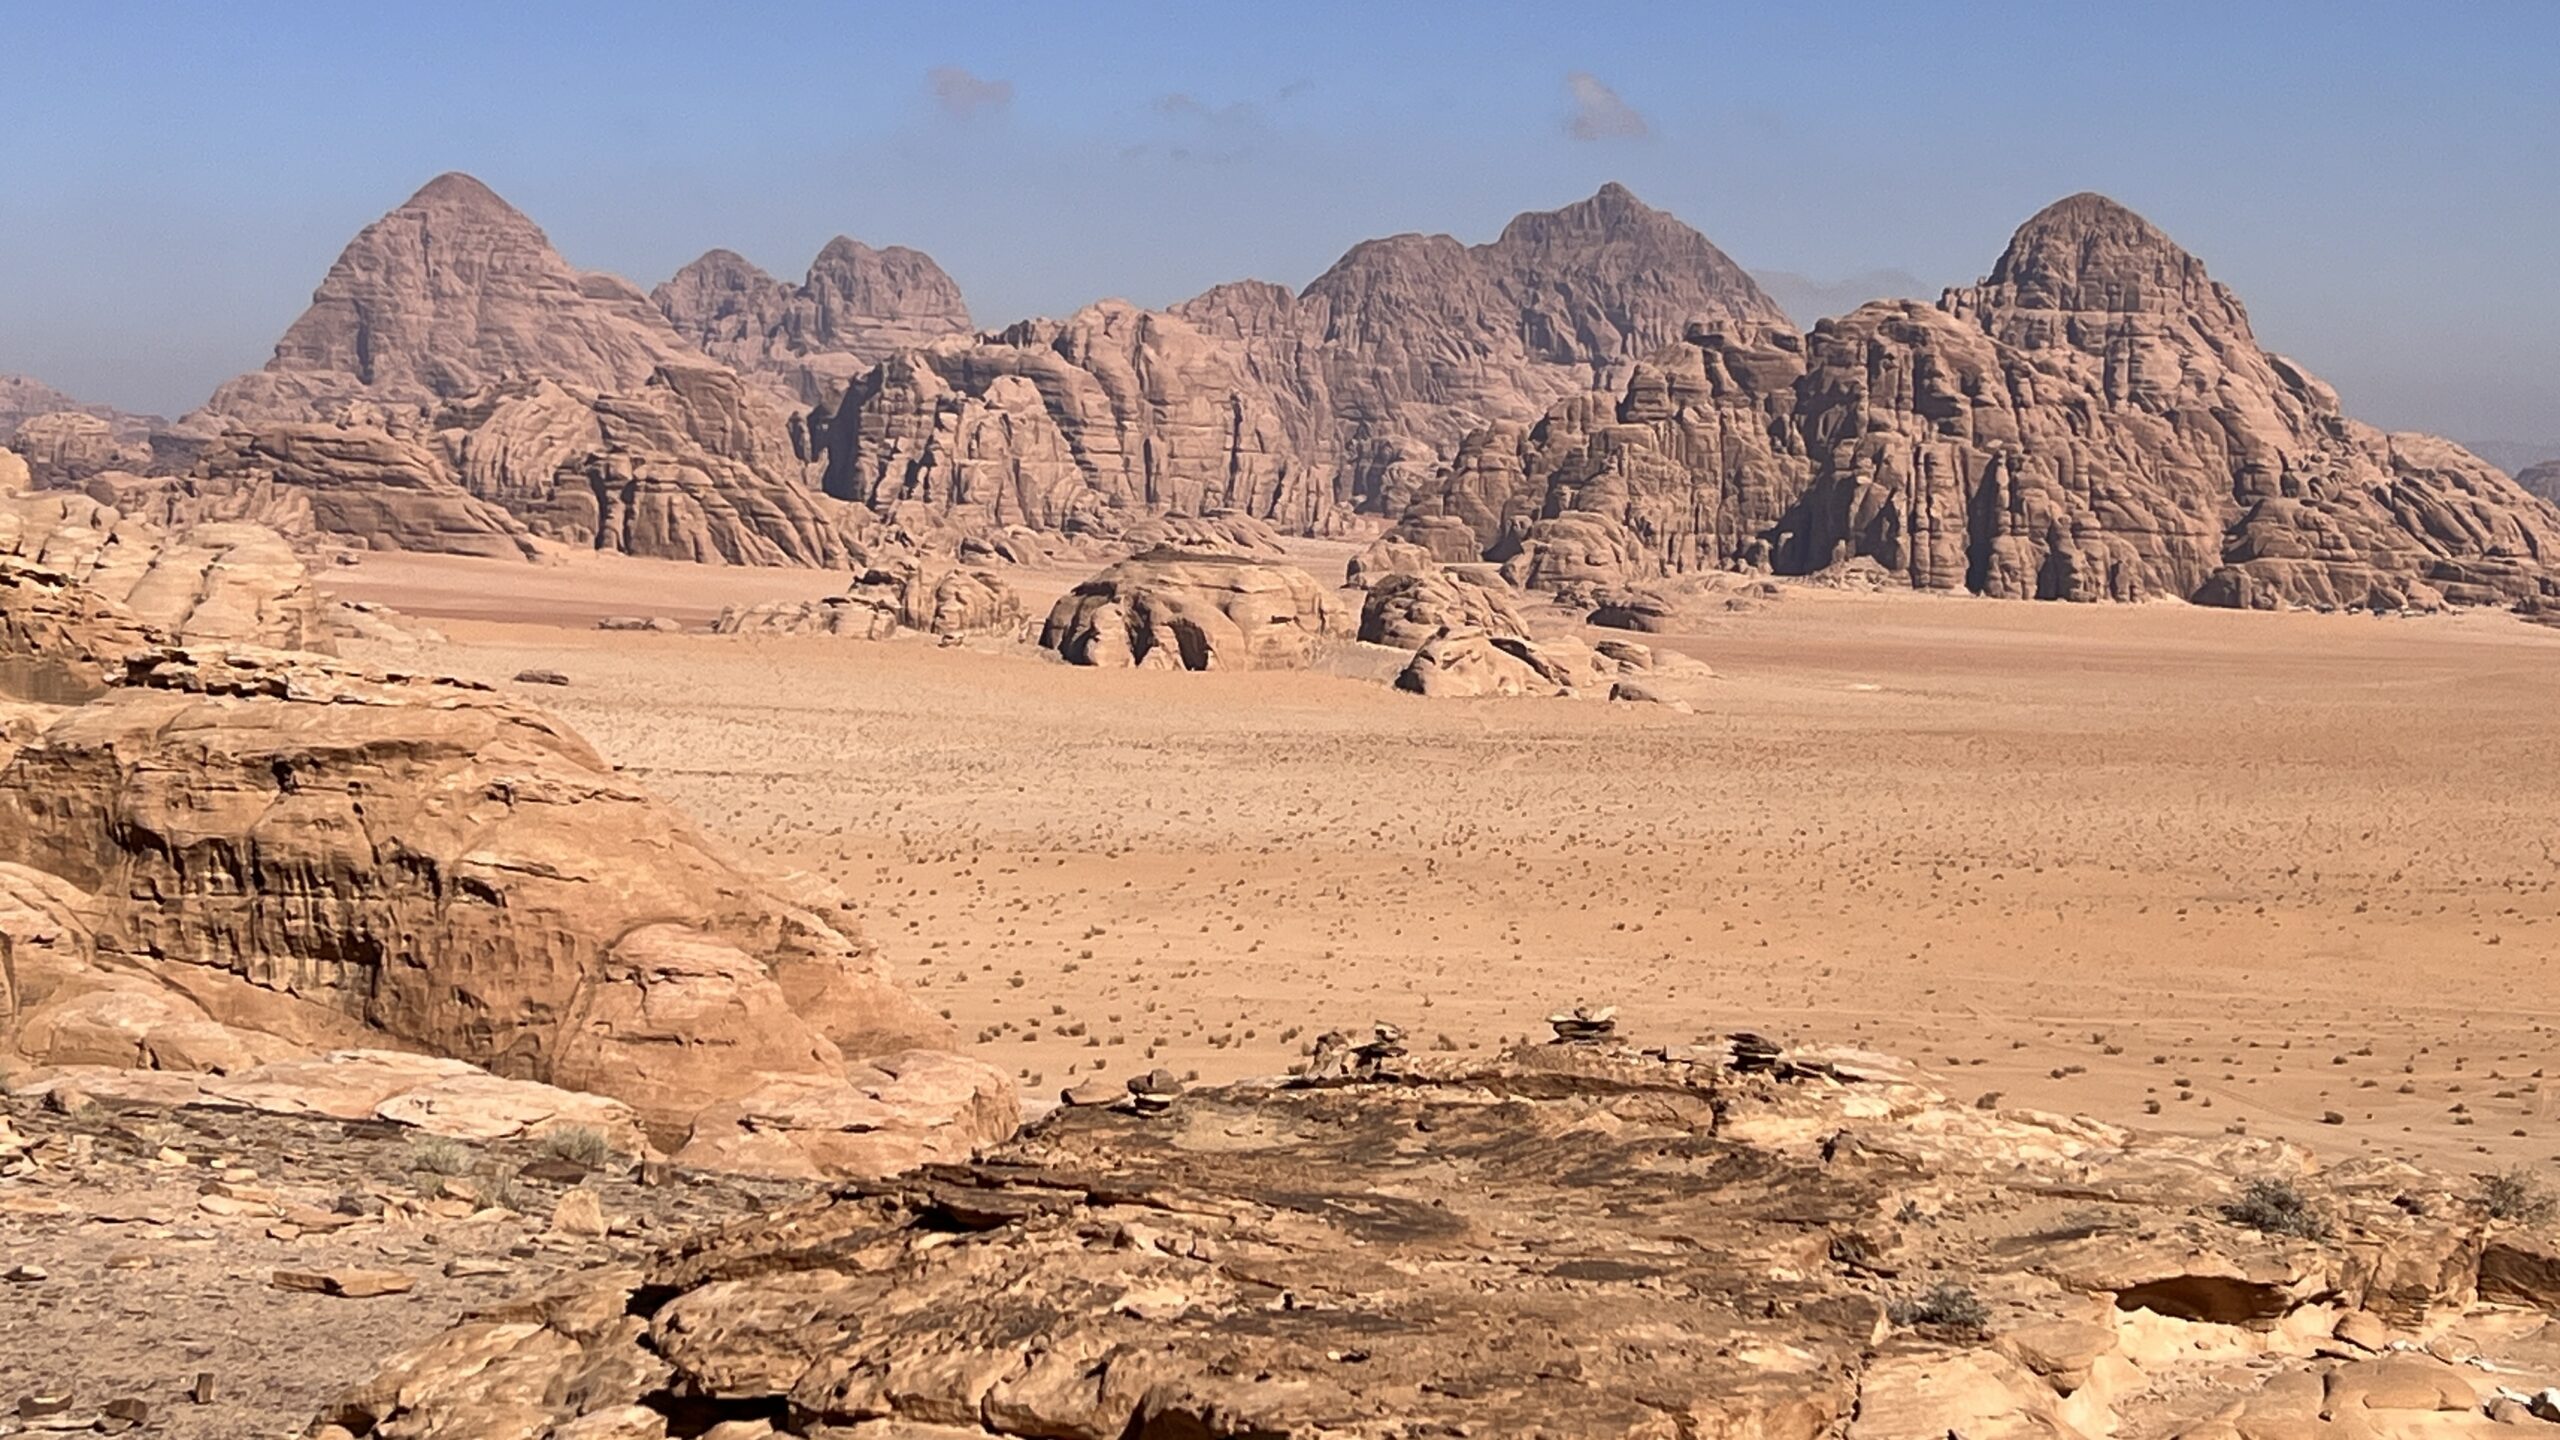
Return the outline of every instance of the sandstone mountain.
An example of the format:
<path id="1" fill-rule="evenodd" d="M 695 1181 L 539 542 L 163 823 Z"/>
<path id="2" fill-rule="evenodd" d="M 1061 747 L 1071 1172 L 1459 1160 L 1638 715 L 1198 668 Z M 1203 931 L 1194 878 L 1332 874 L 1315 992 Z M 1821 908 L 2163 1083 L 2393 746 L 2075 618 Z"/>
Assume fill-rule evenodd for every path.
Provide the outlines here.
<path id="1" fill-rule="evenodd" d="M 1353 511 L 1391 509 L 1456 438 L 1488 420 L 1530 418 L 1552 398 L 1606 381 L 1701 317 L 1779 322 L 1780 312 L 1739 267 L 1693 230 L 1613 185 L 1564 210 L 1519 216 L 1495 242 L 1470 248 L 1447 236 L 1406 235 L 1362 243 L 1299 294 L 1262 282 L 1229 283 L 1160 313 L 1107 301 L 1061 321 L 1030 321 L 973 341 L 948 341 L 892 359 L 854 386 L 825 429 L 828 492 L 876 506 L 923 501 L 969 521 L 1113 531 L 1154 510 L 1237 508 L 1299 532 L 1327 530 Z"/>
<path id="2" fill-rule="evenodd" d="M 265 368 L 219 387 L 204 410 L 225 419 L 335 419 L 335 403 L 358 398 L 389 405 L 432 406 L 513 378 L 543 378 L 595 393 L 637 387 L 661 364 L 691 358 L 692 349 L 641 292 L 618 277 L 574 270 L 531 221 L 471 176 L 448 172 L 358 234 L 323 278 L 310 307 L 285 333 Z"/>
<path id="3" fill-rule="evenodd" d="M 2560 588 L 2560 513 L 2454 445 L 2428 436 L 2385 434 L 2347 418 L 2327 385 L 2257 344 L 2240 301 L 2154 226 L 2103 196 L 2076 195 L 2023 225 L 1982 285 L 1949 292 L 1937 306 L 1879 301 L 1806 333 L 1750 320 L 1703 323 L 1637 368 L 1622 391 L 1563 399 L 1534 425 L 1489 427 L 1466 438 L 1453 465 L 1407 509 L 1399 532 L 1448 559 L 1496 558 L 1521 582 L 1539 586 L 1736 565 L 1803 574 L 1864 557 L 1916 588 L 2073 600 L 2175 598 L 2246 607 L 2283 603 L 2390 608 L 2511 601 Z"/>
<path id="4" fill-rule="evenodd" d="M 2556 584 L 2560 513 L 2450 443 L 2357 424 L 2321 381 L 2258 345 L 2239 300 L 2156 228 L 2101 196 L 2073 196 L 2026 223 L 1983 283 L 1922 303 L 1881 301 L 1799 333 L 1742 270 L 1696 232 L 1613 185 L 1563 210 L 1522 215 L 1488 244 L 1406 234 L 1359 244 L 1303 290 L 1238 281 L 1159 312 L 1115 301 L 978 335 L 951 280 L 920 253 L 835 241 L 795 286 L 715 250 L 645 297 L 625 282 L 572 269 L 532 223 L 468 176 L 440 177 L 349 245 L 266 369 L 222 387 L 178 451 L 137 456 L 93 417 L 37 416 L 39 480 L 105 486 L 126 506 L 174 523 L 244 518 L 353 543 L 527 554 L 538 541 L 689 560 L 862 568 L 886 550 L 1015 554 L 1032 531 L 1118 544 L 1164 515 L 1238 514 L 1298 534 L 1369 533 L 1386 521 L 1441 562 L 1497 561 L 1515 584 L 1601 587 L 1733 566 L 1803 574 L 1856 560 L 1915 587 L 2013 597 L 2406 607 L 2524 601 Z M 157 502 L 117 477 L 139 466 L 183 477 Z"/>
<path id="5" fill-rule="evenodd" d="M 643 294 L 617 278 L 574 270 L 531 222 L 472 177 L 443 175 L 351 242 L 263 371 L 228 382 L 190 421 L 221 436 L 202 450 L 163 506 L 175 514 L 241 509 L 288 530 L 385 548 L 532 554 L 531 539 L 654 557 L 740 564 L 851 565 L 872 518 L 817 495 L 789 401 L 698 351 Z M 814 334 L 837 337 L 834 300 L 857 305 L 871 292 L 852 280 L 821 294 Z"/>
<path id="6" fill-rule="evenodd" d="M 900 245 L 877 249 L 840 235 L 824 246 L 799 286 L 785 285 L 730 250 L 711 250 L 651 292 L 652 300 L 677 330 L 707 354 L 756 379 L 775 384 L 809 405 L 832 401 L 873 365 L 892 353 L 971 331 L 970 317 L 957 284 L 927 255 Z"/>

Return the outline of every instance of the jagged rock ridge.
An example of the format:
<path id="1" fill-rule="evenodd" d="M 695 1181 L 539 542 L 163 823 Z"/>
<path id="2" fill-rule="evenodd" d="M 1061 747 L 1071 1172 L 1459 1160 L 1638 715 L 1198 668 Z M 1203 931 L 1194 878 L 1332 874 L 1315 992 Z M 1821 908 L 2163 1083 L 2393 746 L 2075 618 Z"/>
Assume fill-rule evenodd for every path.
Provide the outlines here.
<path id="1" fill-rule="evenodd" d="M 862 380 L 834 413 L 826 434 L 829 493 L 875 505 L 920 501 L 972 519 L 1107 532 L 1158 509 L 1236 508 L 1298 531 L 1324 531 L 1355 510 L 1382 510 L 1419 481 L 1446 445 L 1485 420 L 1529 417 L 1552 398 L 1607 379 L 1702 316 L 1779 321 L 1779 310 L 1739 267 L 1693 230 L 1612 185 L 1573 207 L 1518 217 L 1495 242 L 1470 248 L 1447 236 L 1404 235 L 1361 243 L 1299 294 L 1262 282 L 1229 283 L 1160 313 L 1109 301 L 1069 316 L 898 356 Z"/>
<path id="2" fill-rule="evenodd" d="M 2030 218 L 1980 286 L 1948 292 L 1938 305 L 1878 301 L 1806 333 L 1756 321 L 1706 322 L 1638 367 L 1621 392 L 1567 397 L 1532 426 L 1490 427 L 1470 435 L 1438 483 L 1409 506 L 1398 530 L 1446 559 L 1492 557 L 1533 586 L 1739 565 L 1803 574 L 1864 557 L 1916 588 L 2023 598 L 2132 600 L 2171 597 L 2246 608 L 2284 603 L 2393 609 L 2512 601 L 2560 589 L 2560 513 L 2448 441 L 2383 433 L 2346 417 L 2326 384 L 2257 344 L 2239 299 L 2147 221 L 2104 197 L 2081 194 Z"/>

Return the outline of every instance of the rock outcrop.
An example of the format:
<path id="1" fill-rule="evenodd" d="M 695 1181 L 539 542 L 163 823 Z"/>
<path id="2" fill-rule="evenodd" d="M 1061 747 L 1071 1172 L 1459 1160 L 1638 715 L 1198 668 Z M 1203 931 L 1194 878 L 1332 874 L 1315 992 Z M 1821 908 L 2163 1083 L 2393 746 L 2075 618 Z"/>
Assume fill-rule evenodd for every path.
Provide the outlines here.
<path id="1" fill-rule="evenodd" d="M 277 422 L 229 431 L 208 446 L 188 475 L 92 485 L 124 508 L 171 527 L 220 520 L 251 521 L 297 539 L 379 550 L 447 553 L 506 559 L 533 558 L 538 552 L 529 529 L 505 508 L 466 490 L 446 456 L 416 432 L 368 425 Z"/>
<path id="2" fill-rule="evenodd" d="M 1389 574 L 1371 584 L 1361 606 L 1357 638 L 1364 642 L 1413 650 L 1448 629 L 1481 631 L 1492 635 L 1526 637 L 1528 626 L 1505 591 L 1452 571 L 1437 568 L 1426 574 Z"/>
<path id="3" fill-rule="evenodd" d="M 927 254 L 897 245 L 879 250 L 839 235 L 822 249 L 799 286 L 785 285 L 730 250 L 710 250 L 651 292 L 651 299 L 677 331 L 707 354 L 741 373 L 776 386 L 810 406 L 831 402 L 872 366 L 896 351 L 924 347 L 946 336 L 970 334 L 970 317 L 959 288 Z"/>
<path id="4" fill-rule="evenodd" d="M 188 643 L 236 643 L 324 652 L 331 649 L 330 631 L 308 571 L 279 534 L 260 526 L 238 523 L 209 523 L 170 533 L 78 492 L 28 492 L 0 473 L 0 555 L 16 568 L 22 601 L 30 606 L 39 590 L 57 597 L 47 605 L 104 605 L 120 630 L 141 625 Z M 34 659 L 43 648 L 30 641 L 26 653 Z"/>
<path id="5" fill-rule="evenodd" d="M 10 996 L 0 1038 L 28 1060 L 230 1074 L 319 1051 L 397 1045 L 628 1104 L 659 1143 L 716 1163 L 803 1174 L 955 1156 L 1011 1128 L 1013 1086 L 993 1068 L 943 1053 L 951 1031 L 892 984 L 875 952 L 835 919 L 832 892 L 750 876 L 682 818 L 624 782 L 582 741 L 551 718 L 473 683 L 361 671 L 314 655 L 237 645 L 182 646 L 97 590 L 0 556 L 0 689 L 13 704 L 0 731 L 0 877 Z M 39 944 L 51 971 L 35 986 L 24 958 Z M 120 582 L 115 564 L 88 573 Z"/>
<path id="6" fill-rule="evenodd" d="M 1983 285 L 1949 292 L 1938 306 L 1879 301 L 1801 335 L 1784 325 L 1742 319 L 1693 325 L 1680 344 L 1645 361 L 1615 398 L 1571 396 L 1526 430 L 1488 429 L 1469 437 L 1447 474 L 1409 507 L 1399 533 L 1444 553 L 1456 532 L 1523 584 L 1624 583 L 1655 573 L 1744 566 L 1805 575 L 1862 556 L 1914 588 L 2072 600 L 2183 598 L 2216 605 L 2402 608 L 2510 601 L 2560 588 L 2560 514 L 2447 441 L 2383 433 L 2345 417 L 2328 386 L 2257 344 L 2239 300 L 2158 230 L 2108 199 L 2083 194 L 2053 205 L 2022 227 Z"/>
<path id="7" fill-rule="evenodd" d="M 649 557 L 714 563 L 846 567 L 858 561 L 858 536 L 870 520 L 807 487 L 783 410 L 728 369 L 697 360 L 660 366 L 627 391 L 582 395 L 551 381 L 503 386 L 440 408 L 430 420 L 464 487 L 517 515 L 533 533 L 575 546 Z"/>
<path id="8" fill-rule="evenodd" d="M 1020 596 L 1001 576 L 985 569 L 937 568 L 910 561 L 868 568 L 845 594 L 800 602 L 781 601 L 726 608 L 712 628 L 718 634 L 826 634 L 885 641 L 904 629 L 941 637 L 1010 634 L 1020 628 L 1026 615 Z"/>
<path id="9" fill-rule="evenodd" d="M 1302 668 L 1311 662 L 1319 640 L 1348 630 L 1329 592 L 1301 569 L 1229 555 L 1153 552 L 1112 566 L 1059 599 L 1043 626 L 1039 644 L 1077 665 L 1209 670 Z"/>
<path id="10" fill-rule="evenodd" d="M 1520 1435 L 1850 1437 L 1878 1440 L 2107 1436 L 2138 1414 L 2145 1432 L 2186 1437 L 2480 1434 L 2500 1385 L 2546 1385 L 2555 1359 L 2526 1339 L 2480 1368 L 2439 1361 L 2415 1345 L 2474 1311 L 2481 1222 L 2451 1188 L 2402 1167 L 2316 1167 L 2278 1142 L 2137 1135 L 2082 1119 L 1962 1107 L 1876 1056 L 1795 1054 L 1740 1036 L 1729 1045 L 1642 1052 L 1605 1039 L 1515 1049 L 1489 1061 L 1356 1055 L 1307 1081 L 1062 1109 L 987 1160 L 840 1192 L 671 1246 L 646 1266 L 478 1315 L 394 1360 L 317 1417 L 315 1436 L 658 1435 L 663 1417 L 747 1417 L 738 1433 L 1060 1437 Z M 2335 1215 L 2334 1239 L 2286 1238 L 2219 1218 L 2238 1176 L 2282 1177 Z"/>

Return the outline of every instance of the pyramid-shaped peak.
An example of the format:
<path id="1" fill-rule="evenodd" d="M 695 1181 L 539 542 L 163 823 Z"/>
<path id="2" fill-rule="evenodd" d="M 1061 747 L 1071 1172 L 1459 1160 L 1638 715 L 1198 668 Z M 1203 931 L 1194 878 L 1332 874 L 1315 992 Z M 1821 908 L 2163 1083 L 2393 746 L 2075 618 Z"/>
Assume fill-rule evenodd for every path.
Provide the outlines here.
<path id="1" fill-rule="evenodd" d="M 401 208 L 496 214 L 521 217 L 521 213 L 478 178 L 462 171 L 450 171 L 437 176 L 415 192 Z"/>
<path id="2" fill-rule="evenodd" d="M 1612 180 L 1588 197 L 1553 210 L 1523 212 L 1506 225 L 1497 244 L 1521 245 L 1549 242 L 1560 237 L 1602 235 L 1642 228 L 1667 230 L 1693 235 L 1697 232 L 1672 216 L 1648 206 L 1625 186 Z"/>

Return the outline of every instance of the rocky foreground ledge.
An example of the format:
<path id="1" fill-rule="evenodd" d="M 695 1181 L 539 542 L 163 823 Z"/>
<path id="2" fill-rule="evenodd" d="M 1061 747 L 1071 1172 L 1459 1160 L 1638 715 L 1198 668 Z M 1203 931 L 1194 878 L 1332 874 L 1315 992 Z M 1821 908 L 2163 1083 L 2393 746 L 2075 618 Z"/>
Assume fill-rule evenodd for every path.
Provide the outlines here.
<path id="1" fill-rule="evenodd" d="M 2560 1237 L 2529 1194 L 2368 1159 L 2326 1168 L 2280 1141 L 2143 1135 L 2090 1121 L 1956 1104 L 1891 1061 L 1742 1044 L 1641 1052 L 1577 1024 L 1578 1042 L 1520 1048 L 1492 1061 L 1404 1056 L 1391 1044 L 1320 1052 L 1319 1077 L 1064 1108 L 976 1162 L 863 1183 L 687 1239 L 643 1262 L 475 1315 L 328 1405 L 308 1435 L 450 1440 L 692 1436 L 1026 1437 L 1607 1436 L 1995 1440 L 2021 1436 L 2295 1440 L 2500 1433 L 2560 1417 Z"/>

